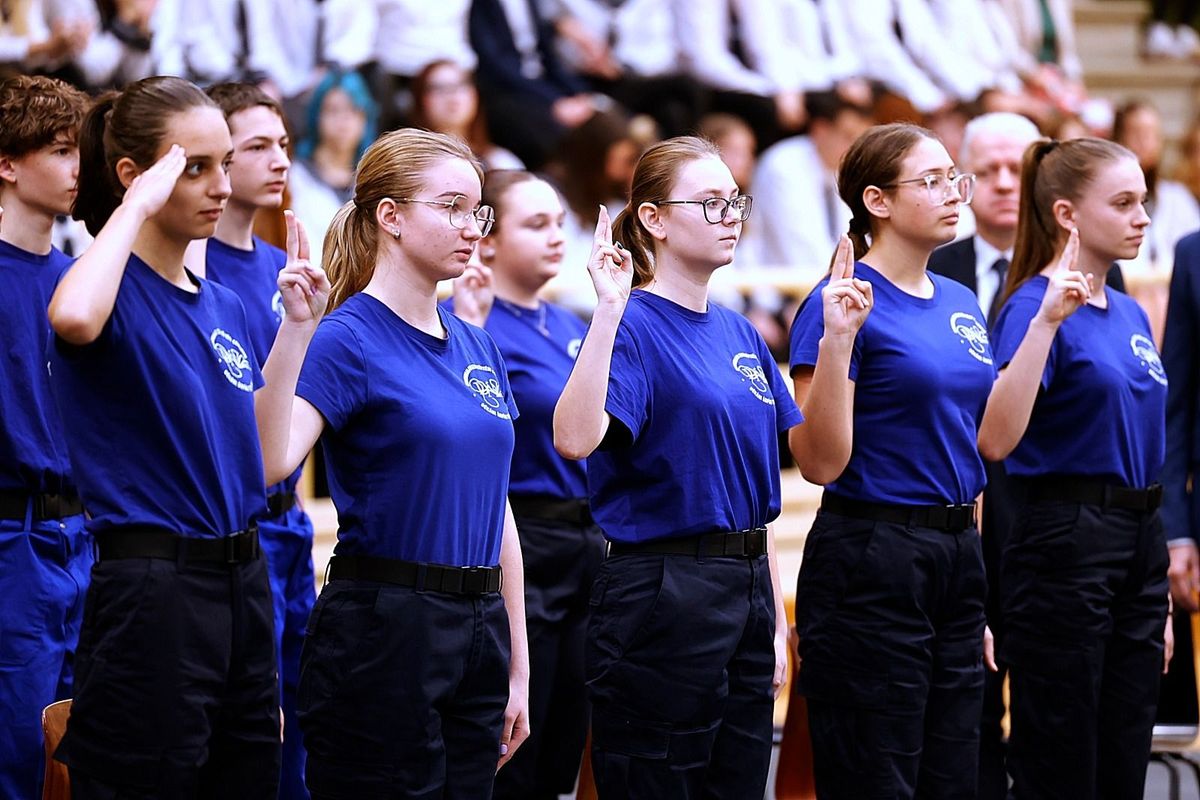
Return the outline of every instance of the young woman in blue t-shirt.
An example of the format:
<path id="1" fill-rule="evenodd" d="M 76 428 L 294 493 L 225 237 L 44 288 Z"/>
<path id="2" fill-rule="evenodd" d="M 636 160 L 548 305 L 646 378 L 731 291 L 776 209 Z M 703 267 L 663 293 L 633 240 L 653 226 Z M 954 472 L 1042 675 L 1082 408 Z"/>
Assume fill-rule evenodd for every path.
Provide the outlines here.
<path id="1" fill-rule="evenodd" d="M 786 671 L 786 628 L 769 523 L 780 513 L 778 435 L 802 419 L 761 337 L 743 317 L 709 302 L 708 283 L 714 271 L 730 262 L 752 199 L 741 193 L 714 145 L 696 137 L 679 137 L 650 147 L 636 166 L 628 205 L 612 227 L 602 206 L 588 268 L 600 302 L 554 416 L 555 446 L 567 458 L 587 458 L 592 512 L 611 546 L 593 587 L 585 664 L 592 710 L 593 769 L 601 798 L 756 797 L 763 794 L 771 752 L 773 697 Z"/>
<path id="2" fill-rule="evenodd" d="M 197 278 L 183 263 L 188 243 L 211 236 L 231 191 L 226 169 L 231 153 L 230 133 L 220 109 L 197 87 L 179 78 L 157 77 L 136 82 L 89 111 L 80 134 L 80 170 L 74 212 L 97 238 L 88 250 L 61 278 L 48 307 L 54 338 L 49 350 L 51 382 L 98 557 L 87 597 L 77 658 L 74 704 L 58 757 L 70 766 L 73 797 L 275 797 L 279 772 L 279 719 L 272 605 L 266 567 L 252 520 L 266 512 L 264 479 L 252 399 L 261 379 L 243 306 L 232 290 Z"/>
<path id="3" fill-rule="evenodd" d="M 807 698 L 817 790 L 823 798 L 966 798 L 974 796 L 982 699 L 985 579 L 974 505 L 986 482 L 976 443 L 977 429 L 995 374 L 983 313 L 970 289 L 925 270 L 931 251 L 953 238 L 961 204 L 971 201 L 973 175 L 959 173 L 940 141 L 928 129 L 897 123 L 870 129 L 851 146 L 838 169 L 838 191 L 852 213 L 848 236 L 839 243 L 830 274 L 802 304 L 791 330 L 791 371 L 806 423 L 791 431 L 790 447 L 805 478 L 826 487 L 820 509 L 806 541 L 796 594 L 796 623 L 801 661 L 797 687 Z"/>
<path id="4" fill-rule="evenodd" d="M 307 753 L 306 782 L 314 798 L 383 796 L 489 798 L 495 774 L 527 736 L 528 673 L 521 555 L 506 497 L 517 412 L 500 352 L 487 334 L 437 306 L 437 283 L 462 275 L 477 243 L 493 224 L 492 208 L 481 205 L 481 171 L 467 147 L 455 138 L 403 128 L 383 135 L 367 149 L 357 167 L 354 198 L 339 211 L 326 236 L 323 257 L 333 287 L 330 316 L 284 321 L 266 366 L 257 408 L 268 480 L 286 477 L 322 436 L 331 492 L 339 517 L 338 545 L 309 624 L 296 700 Z M 301 227 L 289 217 L 288 264 L 307 265 L 308 246 Z"/>
<path id="5" fill-rule="evenodd" d="M 495 294 L 485 321 L 477 322 L 493 337 L 504 358 L 512 391 L 522 415 L 514 424 L 515 440 L 509 491 L 523 556 L 527 623 L 530 653 L 530 737 L 509 765 L 497 774 L 494 796 L 499 800 L 556 797 L 574 790 L 587 731 L 587 710 L 583 678 L 583 649 L 590 589 L 604 554 L 604 540 L 590 513 L 585 462 L 562 458 L 554 449 L 552 423 L 554 407 L 572 370 L 586 327 L 576 315 L 538 296 L 543 286 L 559 272 L 564 250 L 564 206 L 559 194 L 549 183 L 524 170 L 488 171 L 482 200 L 496 210 L 496 227 L 479 244 L 481 264 L 490 270 Z M 453 308 L 466 320 L 475 307 L 488 305 L 460 292 L 457 281 Z"/>
<path id="6" fill-rule="evenodd" d="M 1010 667 L 1012 728 L 1008 763 L 1017 797 L 1133 797 L 1142 795 L 1164 659 L 1164 628 L 1168 607 L 1167 549 L 1158 510 L 1165 443 L 1166 376 L 1145 314 L 1133 299 L 1105 287 L 1105 276 L 1114 260 L 1135 258 L 1147 229 L 1146 184 L 1134 154 L 1104 139 L 1035 142 L 1026 152 L 1021 183 L 1020 220 L 1005 301 L 995 326 L 995 352 L 1000 372 L 978 435 L 981 452 L 989 459 L 1001 460 L 1027 496 L 1002 557 L 999 589 L 1006 627 L 1000 654 Z"/>

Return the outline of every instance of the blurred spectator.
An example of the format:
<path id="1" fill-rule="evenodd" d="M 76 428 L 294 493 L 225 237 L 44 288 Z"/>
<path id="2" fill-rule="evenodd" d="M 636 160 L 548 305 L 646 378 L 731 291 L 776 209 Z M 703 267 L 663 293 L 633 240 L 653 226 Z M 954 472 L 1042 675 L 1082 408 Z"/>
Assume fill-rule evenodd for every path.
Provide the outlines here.
<path id="1" fill-rule="evenodd" d="M 470 41 L 480 60 L 476 78 L 493 141 L 513 152 L 532 170 L 539 169 L 554 152 L 565 133 L 587 121 L 597 109 L 596 100 L 587 93 L 585 83 L 561 63 L 557 54 L 552 26 L 532 0 L 473 0 L 469 17 Z"/>
<path id="2" fill-rule="evenodd" d="M 1148 19 L 1141 49 L 1143 57 L 1154 59 L 1190 59 L 1200 56 L 1200 36 L 1195 27 L 1200 6 L 1198 0 L 1150 0 L 1150 15 Z"/>
<path id="3" fill-rule="evenodd" d="M 357 68 L 371 58 L 376 26 L 374 4 L 360 0 L 178 0 L 164 4 L 155 45 L 160 61 L 160 72 L 184 76 L 202 85 L 233 79 L 258 83 L 271 95 L 283 101 L 295 135 L 301 135 L 308 94 L 330 67 L 344 70 Z"/>
<path id="4" fill-rule="evenodd" d="M 857 0 L 847 7 L 846 19 L 852 39 L 860 52 L 870 55 L 863 62 L 869 78 L 880 82 L 890 90 L 906 98 L 922 113 L 930 113 L 960 102 L 975 101 L 984 90 L 993 87 L 993 76 L 973 58 L 970 52 L 972 42 L 947 38 L 942 32 L 927 0 Z"/>
<path id="5" fill-rule="evenodd" d="M 783 16 L 776 0 L 672 0 L 677 24 L 678 41 L 689 73 L 712 92 L 711 109 L 735 114 L 745 119 L 753 129 L 760 147 L 765 147 L 787 134 L 799 130 L 805 119 L 803 96 L 804 54 L 800 51 L 789 51 L 784 35 Z"/>
<path id="6" fill-rule="evenodd" d="M 846 232 L 851 213 L 838 196 L 836 181 L 837 166 L 847 149 L 873 122 L 869 109 L 846 101 L 832 91 L 808 95 L 809 120 L 807 134 L 786 139 L 767 149 L 761 156 L 754 178 L 754 210 L 739 251 L 760 266 L 786 267 L 815 282 L 827 267 L 840 235 Z"/>
<path id="7" fill-rule="evenodd" d="M 699 122 L 696 129 L 698 135 L 715 143 L 721 151 L 721 159 L 729 169 L 741 192 L 746 193 L 750 191 L 757 162 L 758 143 L 753 130 L 744 119 L 735 115 L 717 112 L 706 114 Z"/>
<path id="8" fill-rule="evenodd" d="M 1177 178 L 1191 193 L 1200 203 L 1200 117 L 1191 124 L 1181 140 L 1181 162 L 1177 171 Z"/>
<path id="9" fill-rule="evenodd" d="M 1015 37 L 1016 52 L 1024 63 L 1023 75 L 1032 92 L 1060 111 L 1070 113 L 1081 113 L 1086 96 L 1082 81 L 1082 65 L 1076 49 L 1072 5 L 1072 0 L 996 0 L 1004 11 Z"/>
<path id="10" fill-rule="evenodd" d="M 452 61 L 441 60 L 431 63 L 417 73 L 411 84 L 413 104 L 409 120 L 413 126 L 457 136 L 465 141 L 488 170 L 506 169 L 519 170 L 525 168 L 513 153 L 492 143 L 489 138 L 486 121 L 479 107 L 478 92 L 470 72 Z"/>
<path id="11" fill-rule="evenodd" d="M 73 59 L 74 80 L 94 91 L 120 87 L 130 82 L 155 74 L 158 70 L 152 50 L 158 0 L 44 0 L 48 19 L 69 26 L 81 26 L 92 32 L 84 48 Z"/>
<path id="12" fill-rule="evenodd" d="M 414 102 L 410 92 L 411 84 L 421 70 L 434 62 L 449 62 L 468 72 L 476 67 L 476 56 L 468 40 L 467 24 L 471 0 L 374 0 L 377 9 L 378 23 L 374 39 L 372 74 L 375 94 L 380 104 L 380 129 L 384 131 L 393 129 L 411 121 L 409 117 Z"/>
<path id="13" fill-rule="evenodd" d="M 868 81 L 864 78 L 865 70 L 860 56 L 850 41 L 845 20 L 846 5 L 836 0 L 778 0 L 785 44 L 789 52 L 798 54 L 794 59 L 795 67 L 801 74 L 804 92 L 836 91 L 848 101 L 866 106 L 872 102 L 873 91 Z"/>
<path id="14" fill-rule="evenodd" d="M 645 148 L 654 138 L 652 124 L 641 124 L 646 118 L 631 120 L 622 111 L 599 112 L 564 137 L 560 153 L 550 168 L 550 175 L 563 193 L 567 212 L 563 228 L 565 241 L 563 269 L 546 286 L 563 305 L 584 316 L 590 315 L 596 301 L 594 290 L 586 269 L 591 250 L 599 205 L 607 206 L 612 219 L 625 206 L 636 162 Z"/>
<path id="15" fill-rule="evenodd" d="M 364 151 L 375 140 L 377 108 L 364 79 L 357 72 L 335 72 L 327 73 L 315 90 L 309 103 L 307 133 L 296 145 L 296 157 L 289 174 L 292 209 L 307 230 L 313 263 L 320 263 L 325 233 L 333 217 L 342 205 L 352 199 L 356 164 Z"/>
<path id="16" fill-rule="evenodd" d="M 37 71 L 47 72 L 55 70 L 83 51 L 92 32 L 91 26 L 84 22 L 61 21 L 51 24 L 42 0 L 3 0 L 0 4 L 0 78 L 16 74 Z"/>
<path id="17" fill-rule="evenodd" d="M 671 6 L 661 0 L 550 0 L 551 17 L 559 37 L 559 49 L 564 61 L 590 84 L 591 88 L 611 97 L 631 112 L 648 114 L 655 119 L 664 137 L 682 135 L 693 130 L 701 105 L 700 86 L 680 70 L 680 55 Z"/>
<path id="18" fill-rule="evenodd" d="M 1168 264 L 1173 255 L 1176 243 L 1184 236 L 1200 228 L 1200 208 L 1196 200 L 1184 185 L 1165 178 L 1161 173 L 1164 144 L 1160 115 L 1154 106 L 1143 100 L 1132 100 L 1119 107 L 1114 120 L 1113 139 L 1131 150 L 1137 157 L 1145 175 L 1148 192 L 1146 210 L 1152 220 L 1137 258 L 1129 264 L 1134 270 Z"/>

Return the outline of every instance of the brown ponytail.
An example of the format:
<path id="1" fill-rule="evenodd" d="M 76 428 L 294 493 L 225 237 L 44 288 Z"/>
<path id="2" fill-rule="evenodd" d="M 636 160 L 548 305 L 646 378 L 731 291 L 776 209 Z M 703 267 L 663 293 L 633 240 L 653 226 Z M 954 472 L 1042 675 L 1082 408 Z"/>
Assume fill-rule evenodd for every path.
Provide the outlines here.
<path id="1" fill-rule="evenodd" d="M 1086 137 L 1066 141 L 1042 140 L 1029 145 L 1023 157 L 1017 231 L 1012 261 L 1007 273 L 1002 302 L 1007 300 L 1017 288 L 1054 260 L 1068 235 L 1055 219 L 1052 205 L 1059 199 L 1077 201 L 1089 187 L 1101 165 L 1125 158 L 1137 159 L 1133 153 L 1124 147 L 1108 140 Z"/>
<path id="2" fill-rule="evenodd" d="M 874 234 L 874 218 L 865 207 L 863 192 L 870 186 L 882 187 L 893 183 L 899 179 L 903 161 L 911 149 L 922 138 L 939 140 L 931 130 L 909 123 L 895 123 L 871 127 L 853 143 L 842 159 L 838 169 L 837 182 L 839 195 L 852 212 L 848 233 L 853 247 L 855 261 L 863 257 L 871 246 L 868 237 Z"/>
<path id="3" fill-rule="evenodd" d="M 195 85 L 181 78 L 169 76 L 157 76 L 137 81 L 127 86 L 123 92 L 102 97 L 84 118 L 79 137 L 80 163 L 76 197 L 71 215 L 82 222 L 95 237 L 122 201 L 124 189 L 116 174 L 116 164 L 123 158 L 129 158 L 141 168 L 149 168 L 157 160 L 170 119 L 174 114 L 198 107 L 216 107 L 215 103 Z"/>
<path id="4" fill-rule="evenodd" d="M 375 215 L 379 203 L 386 198 L 413 197 L 422 192 L 425 172 L 436 164 L 448 158 L 459 158 L 471 164 L 482 180 L 482 168 L 466 144 L 456 137 L 412 128 L 403 128 L 383 134 L 364 153 L 357 166 L 354 197 L 338 211 L 324 236 L 322 265 L 331 283 L 329 307 L 331 311 L 368 284 L 374 272 L 377 258 L 379 227 Z"/>
<path id="5" fill-rule="evenodd" d="M 613 222 L 613 238 L 632 256 L 634 272 L 633 287 L 637 288 L 650 283 L 654 276 L 654 241 L 641 223 L 636 210 L 644 203 L 653 203 L 667 198 L 674 187 L 681 167 L 692 161 L 703 158 L 720 158 L 720 151 L 711 141 L 695 136 L 681 136 L 668 139 L 651 146 L 642 154 L 635 168 L 628 202 Z"/>

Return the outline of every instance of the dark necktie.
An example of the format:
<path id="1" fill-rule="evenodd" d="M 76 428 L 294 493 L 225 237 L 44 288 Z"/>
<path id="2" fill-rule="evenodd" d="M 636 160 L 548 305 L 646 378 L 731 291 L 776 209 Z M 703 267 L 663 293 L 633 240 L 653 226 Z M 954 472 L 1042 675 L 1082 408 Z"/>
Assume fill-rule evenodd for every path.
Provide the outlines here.
<path id="1" fill-rule="evenodd" d="M 988 313 L 987 322 L 989 329 L 993 326 L 1001 306 L 1002 297 L 1004 293 L 1007 271 L 1010 261 L 1001 255 L 992 265 L 990 270 L 998 277 L 997 288 L 992 300 Z"/>

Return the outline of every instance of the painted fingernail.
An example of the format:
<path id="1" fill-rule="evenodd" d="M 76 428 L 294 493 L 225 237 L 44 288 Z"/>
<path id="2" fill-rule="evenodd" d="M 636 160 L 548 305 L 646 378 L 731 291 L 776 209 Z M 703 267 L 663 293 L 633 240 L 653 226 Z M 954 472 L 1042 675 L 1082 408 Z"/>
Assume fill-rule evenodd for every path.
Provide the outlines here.
<path id="1" fill-rule="evenodd" d="M 500 744 L 500 754 L 502 755 L 506 755 L 508 751 L 508 745 L 504 744 Z"/>

